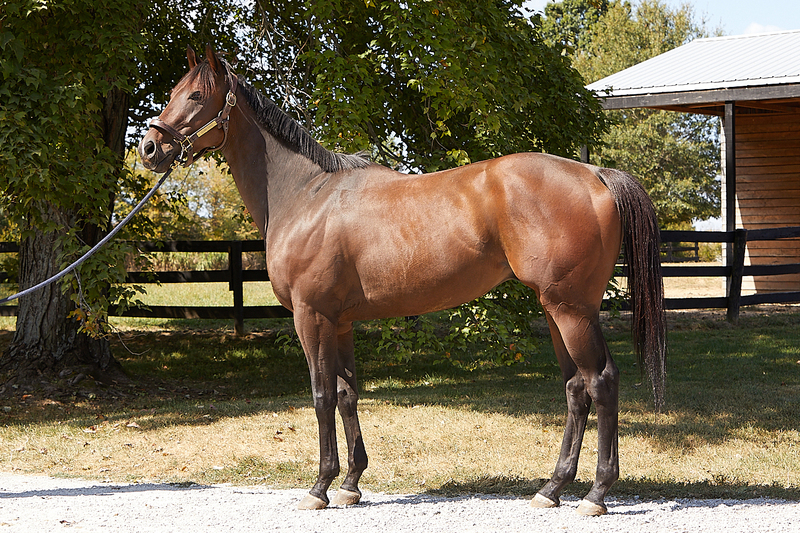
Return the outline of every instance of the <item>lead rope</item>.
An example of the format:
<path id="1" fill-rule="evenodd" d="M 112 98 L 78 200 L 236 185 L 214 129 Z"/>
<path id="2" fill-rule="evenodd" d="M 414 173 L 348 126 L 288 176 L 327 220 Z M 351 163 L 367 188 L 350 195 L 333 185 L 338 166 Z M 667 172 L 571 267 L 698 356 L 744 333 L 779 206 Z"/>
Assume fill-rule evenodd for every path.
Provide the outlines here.
<path id="1" fill-rule="evenodd" d="M 54 276 L 34 286 L 6 298 L 0 299 L 0 305 L 14 300 L 38 290 L 62 278 L 79 266 L 110 240 L 138 212 L 164 182 L 176 166 L 181 165 L 188 167 L 193 163 L 195 156 L 193 152 L 193 142 L 210 131 L 215 127 L 223 127 L 225 136 L 221 146 L 203 150 L 196 155 L 199 157 L 208 151 L 219 150 L 226 144 L 228 132 L 228 122 L 231 111 L 236 105 L 237 100 L 235 95 L 238 79 L 231 71 L 226 62 L 226 69 L 229 80 L 229 91 L 226 97 L 226 103 L 219 115 L 213 120 L 188 137 L 181 134 L 158 119 L 151 120 L 150 127 L 159 127 L 165 129 L 180 143 L 181 153 L 173 162 L 168 170 L 150 191 L 124 219 L 105 237 L 79 259 Z"/>
<path id="2" fill-rule="evenodd" d="M 162 185 L 172 172 L 175 167 L 180 164 L 181 156 L 175 160 L 175 161 L 155 185 L 125 218 L 121 221 L 102 239 L 80 258 L 57 274 L 38 284 L 6 298 L 0 299 L 0 305 L 12 301 L 41 289 L 59 280 L 78 267 L 114 237 L 144 206 L 147 201 L 154 195 L 158 188 Z"/>

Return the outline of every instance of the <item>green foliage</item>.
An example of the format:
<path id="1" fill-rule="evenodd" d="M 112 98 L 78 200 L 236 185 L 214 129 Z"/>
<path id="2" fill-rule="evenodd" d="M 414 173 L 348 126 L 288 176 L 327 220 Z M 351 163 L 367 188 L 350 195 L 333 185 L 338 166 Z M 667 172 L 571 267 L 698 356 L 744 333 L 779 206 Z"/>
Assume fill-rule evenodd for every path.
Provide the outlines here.
<path id="1" fill-rule="evenodd" d="M 603 166 L 621 168 L 635 174 L 645 187 L 654 204 L 662 226 L 675 229 L 690 227 L 692 220 L 710 218 L 719 215 L 720 203 L 720 182 L 716 179 L 720 163 L 717 120 L 665 111 L 643 110 L 629 110 L 612 113 L 614 122 L 606 137 L 607 145 L 595 156 Z"/>
<path id="2" fill-rule="evenodd" d="M 450 331 L 447 337 L 448 352 L 444 356 L 457 366 L 472 370 L 472 369 L 515 364 L 538 352 L 538 335 L 533 326 L 534 320 L 543 316 L 543 311 L 533 291 L 516 281 L 509 281 L 497 287 L 483 298 L 456 308 L 450 315 Z"/>
<path id="3" fill-rule="evenodd" d="M 538 353 L 538 333 L 534 326 L 536 319 L 541 318 L 543 311 L 533 291 L 514 280 L 499 286 L 484 297 L 444 313 L 435 313 L 412 317 L 400 317 L 371 321 L 361 326 L 355 337 L 356 352 L 391 365 L 406 364 L 418 357 L 432 358 L 466 370 L 474 370 L 507 366 L 524 361 Z M 301 347 L 296 335 L 284 331 L 277 338 L 278 343 L 286 353 L 301 353 Z"/>
<path id="4" fill-rule="evenodd" d="M 61 261 L 66 264 L 87 247 L 83 244 L 92 228 L 107 227 L 119 181 L 128 178 L 121 170 L 119 155 L 112 149 L 106 135 L 109 102 L 134 86 L 137 55 L 142 42 L 137 26 L 144 4 L 130 0 L 103 4 L 81 0 L 48 1 L 13 0 L 5 3 L 0 18 L 0 165 L 0 186 L 4 191 L 0 204 L 10 223 L 18 226 L 23 240 L 42 233 L 58 232 Z M 105 307 L 125 294 L 110 289 L 109 283 L 123 279 L 124 273 L 118 266 L 125 246 L 112 246 L 86 263 L 81 270 L 80 291 L 73 296 L 78 304 L 82 298 L 100 310 L 98 316 L 102 319 Z M 65 278 L 64 287 L 80 288 L 77 278 Z"/>
<path id="5" fill-rule="evenodd" d="M 360 354 L 371 354 L 375 357 L 388 363 L 406 363 L 416 356 L 427 353 L 440 354 L 445 350 L 445 345 L 437 331 L 435 319 L 430 314 L 414 317 L 395 317 L 378 321 L 373 321 L 370 325 L 377 330 L 378 335 L 371 335 L 356 338 L 356 348 Z"/>
<path id="6" fill-rule="evenodd" d="M 470 370 L 510 365 L 522 361 L 538 352 L 538 335 L 533 326 L 534 320 L 542 316 L 542 310 L 533 292 L 522 284 L 512 281 L 501 285 L 482 298 L 455 308 L 444 314 L 446 318 L 443 323 L 440 313 L 408 318 L 395 318 L 374 322 L 381 336 L 376 342 L 372 337 L 368 337 L 358 343 L 361 351 L 372 354 L 388 362 L 404 363 L 421 354 L 435 354 L 440 358 L 460 368 Z"/>
<path id="7" fill-rule="evenodd" d="M 143 219 L 151 223 L 152 227 L 147 229 L 156 239 L 171 240 L 240 240 L 259 239 L 259 233 L 244 205 L 228 168 L 214 158 L 204 158 L 188 168 L 177 168 L 160 189 L 156 196 L 143 210 Z M 159 175 L 142 169 L 135 152 L 131 151 L 126 160 L 126 166 L 149 186 L 159 179 Z M 141 194 L 134 192 L 123 191 L 126 195 L 126 204 L 119 209 L 119 215 L 124 216 Z"/>
<path id="8" fill-rule="evenodd" d="M 542 35 L 549 42 L 553 44 L 559 44 L 572 53 L 578 50 L 587 48 L 591 41 L 592 33 L 591 29 L 608 9 L 610 3 L 606 0 L 564 0 L 560 2 L 549 2 L 544 9 L 545 18 L 542 24 Z"/>
<path id="9" fill-rule="evenodd" d="M 622 276 L 622 268 L 619 266 L 615 266 L 614 272 L 607 285 L 606 292 L 604 299 L 607 305 L 607 309 L 612 317 L 618 317 L 624 303 L 629 300 L 629 295 L 626 289 L 621 288 L 618 281 Z"/>
<path id="10" fill-rule="evenodd" d="M 515 152 L 540 150 L 572 157 L 581 144 L 595 145 L 604 124 L 597 102 L 584 90 L 582 81 L 557 48 L 545 45 L 539 34 L 540 18 L 524 19 L 514 1 L 417 1 L 398 3 L 390 0 L 367 2 L 334 0 L 313 3 L 302 16 L 310 17 L 312 37 L 297 58 L 313 75 L 306 112 L 312 118 L 315 134 L 325 142 L 349 151 L 371 149 L 378 160 L 399 168 L 430 171 Z M 288 42 L 302 41 L 298 35 Z"/>

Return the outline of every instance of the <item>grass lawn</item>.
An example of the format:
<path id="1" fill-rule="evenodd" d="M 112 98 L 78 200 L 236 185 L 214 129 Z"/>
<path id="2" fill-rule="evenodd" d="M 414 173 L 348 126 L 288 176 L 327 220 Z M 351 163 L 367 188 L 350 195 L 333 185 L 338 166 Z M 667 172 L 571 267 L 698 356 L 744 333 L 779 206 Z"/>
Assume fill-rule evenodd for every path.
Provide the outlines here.
<path id="1" fill-rule="evenodd" d="M 266 484 L 275 487 L 310 487 L 317 474 L 318 439 L 305 360 L 299 353 L 286 353 L 275 345 L 277 336 L 290 330 L 290 320 L 247 321 L 248 336 L 235 338 L 230 322 L 113 319 L 118 331 L 112 339 L 114 353 L 133 380 L 116 398 L 94 397 L 91 379 L 81 383 L 74 398 L 31 397 L 0 400 L 0 470 L 118 480 L 157 480 L 175 482 Z M 646 497 L 775 497 L 800 500 L 800 306 L 745 308 L 738 327 L 726 323 L 722 312 L 670 313 L 667 405 L 663 413 L 654 413 L 648 383 L 641 384 L 625 319 L 605 318 L 603 328 L 622 373 L 620 427 L 621 478 L 610 494 Z M 441 361 L 438 354 L 423 355 L 402 366 L 361 354 L 357 356 L 362 395 L 359 413 L 370 463 L 361 487 L 375 491 L 455 493 L 474 492 L 533 494 L 550 474 L 557 458 L 563 431 L 565 401 L 558 368 L 542 323 L 541 353 L 515 366 L 468 372 Z M 596 457 L 596 420 L 591 417 L 577 481 L 568 491 L 582 496 L 593 479 Z M 0 321 L 0 351 L 10 341 L 14 320 Z M 340 456 L 345 464 L 346 448 L 340 427 Z"/>

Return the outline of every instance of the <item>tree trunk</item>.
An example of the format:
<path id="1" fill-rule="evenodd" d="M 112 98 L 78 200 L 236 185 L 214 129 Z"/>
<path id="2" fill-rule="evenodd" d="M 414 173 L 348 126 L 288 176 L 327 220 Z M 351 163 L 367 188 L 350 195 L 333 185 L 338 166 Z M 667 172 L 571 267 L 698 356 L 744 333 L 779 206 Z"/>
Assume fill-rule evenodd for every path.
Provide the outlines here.
<path id="1" fill-rule="evenodd" d="M 0 371 L 4 376 L 0 394 L 12 395 L 18 393 L 36 391 L 52 392 L 56 390 L 65 391 L 87 377 L 103 383 L 108 383 L 121 377 L 121 368 L 111 354 L 108 340 L 101 338 L 92 338 L 79 332 L 80 321 L 68 315 L 76 308 L 68 293 L 63 293 L 61 283 L 55 283 L 20 299 L 15 335 L 11 344 L 0 360 Z M 34 229 L 32 235 L 22 241 L 20 248 L 19 282 L 21 288 L 26 288 L 57 273 L 59 269 L 58 259 L 61 251 L 58 241 L 59 233 L 45 233 Z"/>
<path id="2" fill-rule="evenodd" d="M 15 334 L 12 342 L 0 360 L 0 395 L 12 395 L 28 391 L 41 391 L 47 394 L 70 392 L 87 377 L 105 385 L 125 379 L 120 365 L 112 356 L 107 339 L 91 337 L 79 332 L 80 322 L 70 315 L 76 308 L 69 293 L 62 292 L 62 283 L 55 283 L 20 299 Z M 60 269 L 59 259 L 63 250 L 59 242 L 60 232 L 44 232 L 37 228 L 29 228 L 30 234 L 21 242 L 19 257 L 19 285 L 21 289 L 27 288 L 57 273 Z M 127 126 L 129 96 L 116 88 L 105 98 L 102 119 L 104 143 L 119 156 L 120 170 L 124 159 L 124 139 Z M 80 235 L 85 244 L 94 245 L 106 234 L 105 228 L 78 220 L 73 216 L 50 207 L 44 207 L 47 217 L 57 228 L 83 226 Z"/>

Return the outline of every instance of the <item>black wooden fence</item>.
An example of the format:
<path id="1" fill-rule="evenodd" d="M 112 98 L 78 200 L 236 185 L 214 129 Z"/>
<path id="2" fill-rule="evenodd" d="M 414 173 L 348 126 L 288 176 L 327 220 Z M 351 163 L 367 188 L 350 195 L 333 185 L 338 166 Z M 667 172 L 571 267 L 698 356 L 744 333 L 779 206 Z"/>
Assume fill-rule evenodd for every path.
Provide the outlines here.
<path id="1" fill-rule="evenodd" d="M 767 241 L 800 237 L 800 226 L 753 230 L 739 229 L 727 232 L 699 231 L 661 231 L 662 242 L 732 243 L 733 249 L 731 265 L 721 266 L 662 266 L 663 277 L 727 277 L 727 296 L 699 298 L 667 298 L 665 304 L 667 309 L 695 309 L 726 308 L 729 321 L 737 321 L 741 306 L 770 303 L 791 303 L 800 302 L 800 291 L 741 295 L 742 282 L 743 276 L 770 276 L 800 273 L 800 263 L 793 263 L 770 265 L 744 265 L 747 242 L 758 241 Z"/>
<path id="2" fill-rule="evenodd" d="M 269 281 L 267 270 L 243 270 L 242 254 L 246 252 L 264 252 L 263 241 L 172 241 L 139 244 L 138 249 L 148 252 L 224 252 L 228 254 L 228 269 L 222 270 L 156 272 L 128 272 L 128 281 L 132 283 L 158 282 L 163 283 L 227 282 L 233 295 L 233 306 L 152 306 L 128 309 L 121 313 L 114 309 L 109 310 L 112 316 L 169 318 L 233 319 L 237 333 L 242 333 L 244 319 L 292 317 L 291 312 L 280 306 L 243 306 L 243 282 Z M 746 242 L 796 238 L 800 238 L 800 226 L 773 229 L 753 230 L 738 229 L 730 232 L 696 231 L 661 231 L 662 243 L 694 243 L 689 248 L 696 251 L 697 243 L 733 243 L 733 264 L 726 266 L 706 266 L 702 265 L 682 266 L 664 265 L 662 270 L 664 277 L 726 277 L 728 281 L 727 296 L 698 298 L 667 298 L 665 304 L 668 309 L 726 308 L 729 320 L 737 320 L 740 306 L 767 303 L 783 303 L 800 302 L 800 291 L 792 292 L 757 294 L 742 296 L 741 289 L 743 276 L 783 275 L 800 273 L 800 263 L 744 266 Z M 14 243 L 0 243 L 0 253 L 18 253 L 18 245 Z M 16 314 L 16 306 L 0 306 L 0 316 L 12 316 Z M 0 272 L 0 283 L 7 278 L 6 273 Z"/>

